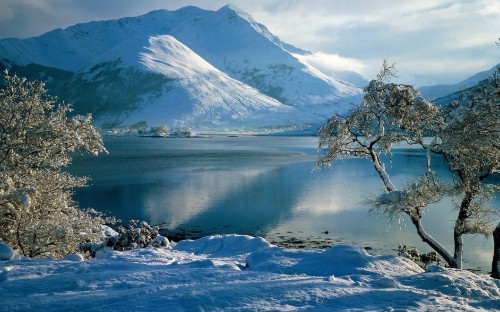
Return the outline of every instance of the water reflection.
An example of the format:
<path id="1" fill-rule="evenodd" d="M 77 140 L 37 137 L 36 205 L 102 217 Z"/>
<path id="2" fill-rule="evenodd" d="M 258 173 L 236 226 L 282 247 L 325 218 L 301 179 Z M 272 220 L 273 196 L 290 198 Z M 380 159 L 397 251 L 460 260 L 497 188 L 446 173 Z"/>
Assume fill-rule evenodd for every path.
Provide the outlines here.
<path id="1" fill-rule="evenodd" d="M 252 188 L 260 178 L 272 169 L 256 168 L 241 168 L 241 171 L 231 170 L 222 170 L 204 169 L 193 172 L 186 172 L 181 181 L 159 193 L 153 190 L 146 195 L 145 204 L 145 208 L 150 220 L 153 224 L 160 224 L 169 229 L 174 229 L 181 226 L 185 226 L 194 225 L 192 220 L 199 219 L 201 215 L 211 214 L 214 210 L 224 202 L 230 194 L 239 193 L 241 189 L 248 190 L 247 193 L 252 192 Z M 209 222 L 203 222 L 206 226 Z"/>
<path id="2" fill-rule="evenodd" d="M 231 138 L 217 137 L 201 139 L 106 138 L 106 145 L 111 154 L 96 158 L 79 158 L 70 170 L 75 174 L 92 176 L 92 186 L 76 191 L 76 198 L 82 207 L 93 207 L 102 211 L 109 211 L 123 220 L 142 219 L 154 224 L 161 224 L 168 234 L 195 237 L 218 233 L 233 233 L 259 235 L 274 239 L 286 236 L 293 236 L 305 240 L 322 239 L 329 243 L 340 242 L 373 247 L 380 253 L 389 253 L 400 244 L 415 246 L 424 251 L 430 251 L 418 238 L 410 221 L 401 219 L 399 223 L 390 224 L 368 213 L 367 196 L 380 193 L 382 184 L 368 160 L 349 159 L 339 162 L 331 170 L 321 170 L 311 173 L 316 159 L 316 138 L 264 137 Z M 389 163 L 388 171 L 392 174 L 393 182 L 399 187 L 416 176 L 425 173 L 425 155 L 417 149 L 399 148 L 384 156 Z M 429 207 L 427 215 L 423 221 L 429 232 L 451 249 L 453 221 L 457 215 L 449 198 L 440 203 Z M 466 238 L 466 260 L 487 270 L 491 262 L 492 241 L 479 238 Z M 441 178 L 450 179 L 442 159 L 434 156 L 433 161 Z"/>

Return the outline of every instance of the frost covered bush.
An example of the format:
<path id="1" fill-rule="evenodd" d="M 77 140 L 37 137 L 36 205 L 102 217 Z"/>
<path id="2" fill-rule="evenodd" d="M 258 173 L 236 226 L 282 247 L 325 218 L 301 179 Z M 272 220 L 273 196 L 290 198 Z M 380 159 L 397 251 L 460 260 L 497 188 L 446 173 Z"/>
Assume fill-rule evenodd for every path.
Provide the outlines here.
<path id="1" fill-rule="evenodd" d="M 71 162 L 73 151 L 85 152 L 95 155 L 105 151 L 101 137 L 92 126 L 90 116 L 82 116 L 66 117 L 71 111 L 70 106 L 57 103 L 55 98 L 48 95 L 43 82 L 30 82 L 25 79 L 10 75 L 4 71 L 5 89 L 0 89 L 0 241 L 9 245 L 16 251 L 25 256 L 32 257 L 59 257 L 78 252 L 81 241 L 98 241 L 102 234 L 96 230 L 102 224 L 106 222 L 102 215 L 92 210 L 80 210 L 72 199 L 72 189 L 86 185 L 87 179 L 74 176 L 61 170 Z"/>
<path id="2" fill-rule="evenodd" d="M 417 249 L 413 248 L 409 248 L 405 245 L 400 245 L 397 250 L 399 256 L 405 257 L 413 261 L 423 268 L 426 269 L 429 265 L 434 263 L 439 266 L 441 260 L 434 251 L 427 253 L 420 253 Z"/>
<path id="3" fill-rule="evenodd" d="M 132 133 L 136 132 L 138 134 L 136 135 L 145 136 L 166 136 L 169 134 L 169 130 L 167 125 L 152 126 L 148 126 L 147 122 L 143 121 L 130 126 L 123 129 L 124 134 L 125 133 Z"/>
<path id="4" fill-rule="evenodd" d="M 167 126 L 166 125 L 163 125 L 159 126 L 152 126 L 145 134 L 149 135 L 158 136 L 167 136 L 169 132 L 169 130 Z"/>
<path id="5" fill-rule="evenodd" d="M 106 246 L 111 247 L 116 250 L 128 250 L 150 246 L 157 247 L 170 245 L 168 239 L 160 235 L 158 226 L 150 226 L 146 221 L 130 220 L 128 226 L 118 226 L 115 230 L 118 234 L 107 239 Z"/>

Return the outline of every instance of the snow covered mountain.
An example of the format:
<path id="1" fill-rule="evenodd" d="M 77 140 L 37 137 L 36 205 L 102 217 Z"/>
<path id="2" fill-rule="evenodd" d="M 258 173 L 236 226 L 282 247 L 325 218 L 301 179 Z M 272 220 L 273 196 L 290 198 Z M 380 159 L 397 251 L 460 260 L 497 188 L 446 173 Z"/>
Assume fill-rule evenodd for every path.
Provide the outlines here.
<path id="1" fill-rule="evenodd" d="M 447 85 L 424 86 L 419 88 L 420 93 L 427 98 L 438 98 L 447 96 L 452 94 L 472 87 L 476 85 L 481 81 L 486 79 L 492 76 L 497 67 L 500 66 L 500 63 L 488 70 L 480 72 L 466 79 L 455 84 Z"/>
<path id="2" fill-rule="evenodd" d="M 252 17 L 233 6 L 225 6 L 213 15 L 205 15 L 192 24 L 183 24 L 173 30 L 172 34 L 191 48 L 216 67 L 222 70 L 231 76 L 258 89 L 263 93 L 289 105 L 300 106 L 324 103 L 348 96 L 359 94 L 359 89 L 349 83 L 331 78 L 295 58 L 291 53 L 308 53 L 282 42 L 268 31 L 266 27 L 255 22 Z"/>
<path id="3" fill-rule="evenodd" d="M 14 73 L 33 79 L 47 80 L 49 91 L 74 105 L 77 113 L 94 113 L 98 126 L 119 127 L 137 124 L 162 125 L 206 131 L 229 131 L 251 129 L 258 131 L 299 127 L 322 122 L 334 111 L 344 111 L 348 104 L 360 96 L 362 90 L 350 82 L 325 75 L 315 68 L 301 61 L 293 55 L 310 53 L 280 41 L 263 25 L 255 22 L 251 16 L 233 6 L 226 6 L 215 12 L 193 7 L 186 7 L 175 11 L 159 10 L 137 17 L 78 24 L 63 30 L 57 29 L 37 37 L 25 39 L 0 39 L 0 62 Z"/>

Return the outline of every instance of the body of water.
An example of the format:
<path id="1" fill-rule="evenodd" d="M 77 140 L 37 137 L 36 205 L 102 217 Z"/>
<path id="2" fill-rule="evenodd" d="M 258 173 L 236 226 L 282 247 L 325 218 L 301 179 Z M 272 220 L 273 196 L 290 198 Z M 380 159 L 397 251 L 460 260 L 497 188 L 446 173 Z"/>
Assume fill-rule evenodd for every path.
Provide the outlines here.
<path id="1" fill-rule="evenodd" d="M 368 213 L 369 207 L 365 199 L 381 192 L 382 185 L 369 160 L 351 159 L 338 162 L 330 169 L 313 171 L 317 155 L 317 139 L 312 137 L 251 136 L 245 137 L 219 137 L 206 138 L 165 138 L 105 137 L 105 143 L 110 155 L 77 158 L 70 169 L 73 174 L 91 177 L 90 187 L 76 190 L 75 197 L 82 208 L 90 207 L 107 212 L 123 220 L 140 219 L 160 226 L 169 237 L 194 238 L 212 234 L 236 233 L 262 236 L 275 243 L 298 247 L 323 247 L 343 243 L 372 248 L 378 254 L 394 254 L 399 244 L 417 247 L 423 253 L 431 250 L 418 239 L 410 220 L 400 219 L 391 223 Z M 404 183 L 425 172 L 425 155 L 418 149 L 399 147 L 387 158 L 394 183 L 401 187 Z M 457 214 L 450 199 L 445 199 L 441 203 L 431 206 L 423 220 L 428 232 L 452 250 L 454 220 Z M 477 237 L 466 237 L 465 267 L 490 270 L 493 245 L 492 239 Z M 443 159 L 435 158 L 437 173 L 446 179 L 450 179 Z M 498 207 L 498 200 L 493 204 Z"/>

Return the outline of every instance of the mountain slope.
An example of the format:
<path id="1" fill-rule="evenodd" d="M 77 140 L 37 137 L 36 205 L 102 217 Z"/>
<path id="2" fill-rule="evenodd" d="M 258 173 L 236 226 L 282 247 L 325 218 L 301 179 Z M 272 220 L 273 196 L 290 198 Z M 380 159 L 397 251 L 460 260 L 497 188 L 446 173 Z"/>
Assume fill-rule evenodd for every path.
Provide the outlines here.
<path id="1" fill-rule="evenodd" d="M 419 88 L 421 95 L 427 98 L 438 98 L 442 97 L 467 89 L 476 85 L 481 81 L 486 79 L 492 76 L 497 67 L 500 66 L 500 63 L 488 70 L 480 72 L 466 79 L 455 84 L 447 85 L 424 86 Z"/>
<path id="2" fill-rule="evenodd" d="M 65 29 L 57 29 L 36 37 L 25 39 L 8 38 L 0 40 L 0 58 L 9 60 L 19 65 L 34 63 L 45 66 L 58 68 L 74 72 L 81 70 L 90 63 L 95 63 L 98 57 L 119 46 L 131 41 L 142 40 L 146 42 L 148 37 L 155 34 L 166 33 L 176 25 L 210 12 L 194 7 L 186 7 L 175 11 L 160 10 L 151 12 L 142 16 L 122 18 L 117 20 L 100 21 L 77 24 Z M 121 51 L 126 55 L 128 51 Z"/>
<path id="3" fill-rule="evenodd" d="M 97 124 L 106 128 L 112 128 L 121 125 L 132 125 L 146 122 L 149 126 L 165 124 L 177 128 L 192 128 L 205 131 L 226 129 L 255 128 L 261 129 L 272 126 L 289 126 L 294 115 L 298 115 L 297 110 L 261 94 L 256 90 L 229 77 L 215 68 L 187 47 L 169 35 L 150 36 L 147 44 L 135 44 L 127 43 L 127 51 L 138 60 L 133 66 L 127 65 L 132 59 L 110 61 L 100 60 L 98 64 L 75 74 L 64 89 L 68 98 L 73 98 L 78 106 L 83 106 L 87 103 L 94 103 L 86 110 L 96 113 L 98 117 Z M 113 53 L 109 52 L 107 57 L 114 59 Z"/>
<path id="4" fill-rule="evenodd" d="M 187 45 L 213 65 L 231 76 L 256 88 L 263 93 L 289 105 L 300 106 L 315 104 L 323 104 L 343 98 L 360 94 L 360 89 L 345 81 L 336 80 L 321 73 L 316 69 L 299 61 L 291 52 L 308 53 L 286 44 L 270 33 L 266 27 L 256 22 L 247 14 L 232 6 L 226 6 L 212 14 L 202 16 L 193 23 L 184 23 L 179 25 L 171 31 L 172 35 Z"/>
<path id="5" fill-rule="evenodd" d="M 321 122 L 334 111 L 343 111 L 351 98 L 361 95 L 361 90 L 349 82 L 337 80 L 298 60 L 291 53 L 309 53 L 282 42 L 268 31 L 266 27 L 257 23 L 247 14 L 232 6 L 226 6 L 217 11 L 207 11 L 192 6 L 173 11 L 154 11 L 142 16 L 79 24 L 63 30 L 58 29 L 34 38 L 0 40 L 0 60 L 3 65 L 18 74 L 33 79 L 47 80 L 49 89 L 61 98 L 74 104 L 77 113 L 92 112 L 101 125 L 122 126 L 139 122 L 145 122 L 154 125 L 166 123 L 170 126 L 206 129 L 251 128 L 294 126 Z"/>
<path id="6" fill-rule="evenodd" d="M 253 126 L 261 127 L 288 123 L 289 114 L 297 110 L 268 97 L 264 96 L 254 89 L 229 77 L 218 70 L 173 37 L 168 35 L 150 37 L 146 52 L 141 52 L 140 57 L 143 65 L 152 72 L 160 74 L 172 80 L 172 85 L 176 91 L 156 99 L 147 101 L 148 108 L 130 116 L 129 121 L 136 121 L 153 116 L 156 111 L 161 111 L 165 103 L 176 103 L 168 107 L 177 111 L 179 107 L 187 109 L 178 121 L 165 117 L 171 120 L 168 124 L 176 124 L 185 127 L 196 124 L 198 128 L 209 128 L 223 126 L 234 126 L 238 127 Z M 172 111 L 170 116 L 175 115 Z"/>

